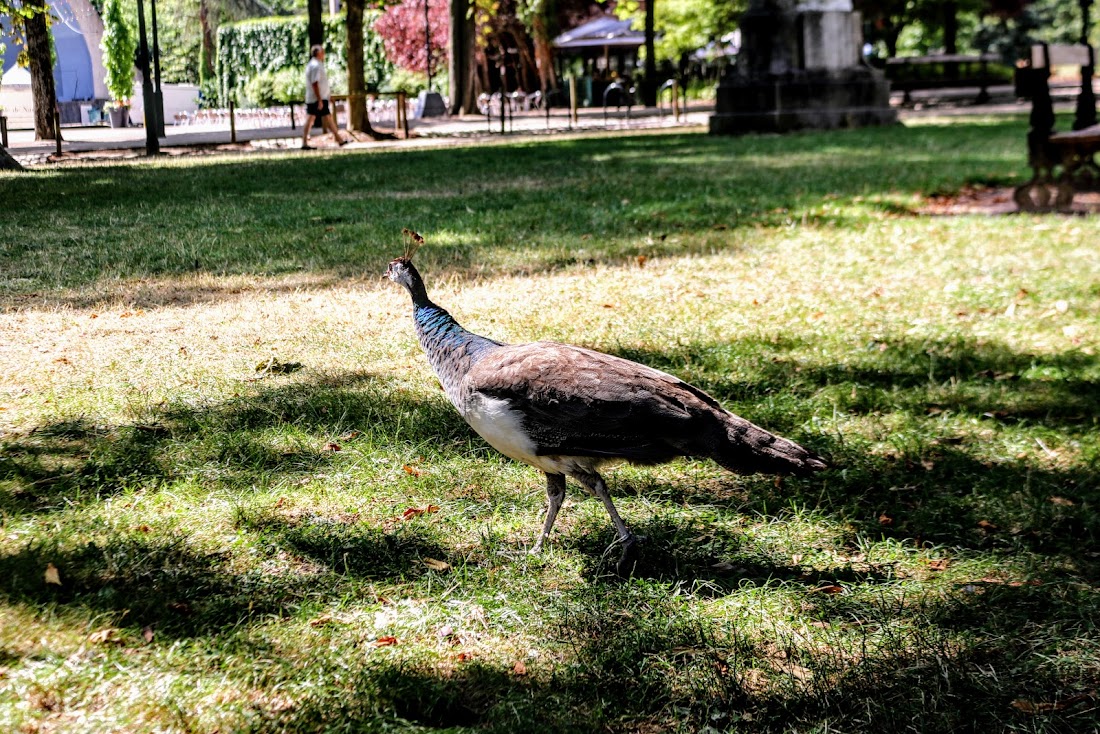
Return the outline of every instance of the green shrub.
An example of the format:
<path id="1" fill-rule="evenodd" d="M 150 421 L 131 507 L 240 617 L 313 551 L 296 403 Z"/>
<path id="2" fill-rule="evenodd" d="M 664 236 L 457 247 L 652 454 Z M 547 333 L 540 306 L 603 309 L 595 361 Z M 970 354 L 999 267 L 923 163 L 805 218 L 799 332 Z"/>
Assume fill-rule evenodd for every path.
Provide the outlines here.
<path id="1" fill-rule="evenodd" d="M 251 79 L 265 72 L 273 74 L 296 72 L 298 90 L 288 98 L 279 101 L 300 100 L 304 98 L 304 68 L 308 58 L 308 19 L 303 16 L 254 19 L 220 26 L 217 36 L 216 64 L 219 104 L 226 104 L 230 98 L 251 98 L 246 88 Z M 346 24 L 343 16 L 326 16 L 324 20 L 326 63 L 333 92 L 339 94 L 337 82 L 346 65 Z M 368 88 L 377 87 L 390 73 L 393 66 L 385 57 L 382 39 L 369 30 L 379 12 L 369 10 L 364 17 L 364 37 L 365 75 Z M 290 86 L 289 75 L 284 83 L 275 85 L 277 92 L 265 86 L 268 82 L 256 82 L 260 86 L 252 90 L 260 94 L 282 95 Z"/>
<path id="2" fill-rule="evenodd" d="M 133 92 L 134 72 L 134 58 L 136 42 L 133 32 L 125 20 L 119 0 L 108 0 L 104 15 L 104 32 L 100 46 L 103 53 L 103 62 L 106 74 L 105 83 L 115 104 L 127 104 Z"/>
<path id="3" fill-rule="evenodd" d="M 399 67 L 394 67 L 390 74 L 384 79 L 379 87 L 380 91 L 391 92 L 401 90 L 405 91 L 414 96 L 427 88 L 427 78 L 426 73 L 406 70 Z M 445 70 L 433 73 L 432 82 L 432 90 L 446 94 L 448 88 L 448 78 Z"/>

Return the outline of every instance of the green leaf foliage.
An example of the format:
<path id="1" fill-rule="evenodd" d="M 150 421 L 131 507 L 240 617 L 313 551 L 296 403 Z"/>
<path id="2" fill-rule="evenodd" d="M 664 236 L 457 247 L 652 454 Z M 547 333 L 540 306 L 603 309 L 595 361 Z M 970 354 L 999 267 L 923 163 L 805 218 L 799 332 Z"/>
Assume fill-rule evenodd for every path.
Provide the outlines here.
<path id="1" fill-rule="evenodd" d="M 133 91 L 134 75 L 134 58 L 136 46 L 135 34 L 125 20 L 119 0 L 108 0 L 104 14 L 104 31 L 101 46 L 106 74 L 105 83 L 114 101 L 120 103 L 128 101 Z"/>
<path id="2" fill-rule="evenodd" d="M 303 74 L 308 57 L 308 17 L 281 17 L 251 20 L 221 26 L 218 31 L 216 68 L 219 104 L 226 104 L 229 100 L 248 97 L 245 88 L 253 78 L 265 73 L 269 76 L 285 70 L 296 70 Z M 393 65 L 386 59 L 381 38 L 368 30 L 379 15 L 376 11 L 366 11 L 364 21 L 364 43 L 365 77 L 368 88 L 376 88 L 392 71 Z M 346 25 L 344 17 L 326 15 L 324 19 L 326 62 L 330 73 L 343 71 L 346 66 Z M 304 97 L 304 77 L 300 77 L 300 90 L 295 99 Z"/>

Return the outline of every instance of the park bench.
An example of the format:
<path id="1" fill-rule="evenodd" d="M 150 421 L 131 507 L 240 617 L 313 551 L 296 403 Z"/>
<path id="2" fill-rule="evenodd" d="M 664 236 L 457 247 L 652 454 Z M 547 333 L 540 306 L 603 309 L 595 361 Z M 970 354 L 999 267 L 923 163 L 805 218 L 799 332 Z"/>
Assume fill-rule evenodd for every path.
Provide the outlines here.
<path id="1" fill-rule="evenodd" d="M 1031 55 L 1024 67 L 1018 70 L 1018 87 L 1023 96 L 1031 98 L 1032 106 L 1027 140 L 1029 163 L 1033 172 L 1032 178 L 1014 190 L 1014 198 L 1021 211 L 1068 211 L 1077 191 L 1096 190 L 1100 184 L 1100 170 L 1095 161 L 1095 155 L 1100 149 L 1100 127 L 1097 123 L 1096 98 L 1093 89 L 1093 75 L 1095 67 L 1095 51 L 1087 44 L 1065 45 L 1037 44 L 1031 48 Z M 1053 67 L 1079 68 L 1081 85 L 1077 100 L 1072 132 L 1056 132 L 1054 111 L 1049 84 Z"/>
<path id="2" fill-rule="evenodd" d="M 979 92 L 974 102 L 981 104 L 990 101 L 988 87 L 1001 80 L 990 72 L 989 64 L 1000 61 L 1000 57 L 993 54 L 969 55 L 951 54 L 899 57 L 887 59 L 885 72 L 892 89 L 903 92 L 903 105 L 912 104 L 911 92 L 915 90 L 954 87 L 979 87 Z"/>

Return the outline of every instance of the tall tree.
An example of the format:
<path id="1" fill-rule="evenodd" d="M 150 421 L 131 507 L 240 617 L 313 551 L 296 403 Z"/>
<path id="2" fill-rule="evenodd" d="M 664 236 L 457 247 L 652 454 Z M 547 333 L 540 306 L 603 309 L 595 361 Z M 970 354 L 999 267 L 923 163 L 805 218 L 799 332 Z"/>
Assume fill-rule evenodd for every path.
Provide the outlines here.
<path id="1" fill-rule="evenodd" d="M 348 108 L 348 126 L 350 130 L 364 133 L 376 140 L 382 137 L 373 128 L 370 122 L 366 105 L 366 98 L 364 46 L 364 32 L 363 21 L 365 0 L 345 0 L 347 11 L 347 20 L 346 24 L 347 42 Z"/>
<path id="2" fill-rule="evenodd" d="M 60 136 L 60 130 L 55 129 L 54 114 L 57 105 L 55 83 L 53 75 L 52 47 L 49 26 L 49 10 L 45 3 L 28 0 L 0 0 L 0 15 L 6 15 L 14 19 L 14 26 L 21 26 L 24 47 L 23 51 L 31 77 L 31 88 L 34 107 L 35 138 L 39 140 L 54 140 Z"/>
<path id="3" fill-rule="evenodd" d="M 473 20 L 470 13 L 470 0 L 449 0 L 450 30 L 448 49 L 448 70 L 450 114 L 466 114 L 476 111 L 475 89 L 476 79 L 476 59 L 474 53 L 475 42 Z"/>
<path id="4" fill-rule="evenodd" d="M 324 44 L 323 13 L 323 0 L 307 0 L 308 20 L 308 33 L 310 46 Z"/>

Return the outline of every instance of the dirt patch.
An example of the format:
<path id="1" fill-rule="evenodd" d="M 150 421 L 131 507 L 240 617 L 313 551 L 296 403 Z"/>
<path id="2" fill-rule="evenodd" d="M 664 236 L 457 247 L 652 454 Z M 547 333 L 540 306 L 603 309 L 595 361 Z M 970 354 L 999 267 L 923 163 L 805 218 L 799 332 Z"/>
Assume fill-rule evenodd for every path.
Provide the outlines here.
<path id="1" fill-rule="evenodd" d="M 971 186 L 962 189 L 954 194 L 934 195 L 927 197 L 925 204 L 917 210 L 920 214 L 936 216 L 969 215 L 973 214 L 996 215 L 1016 214 L 1020 211 L 1013 197 L 1014 187 L 989 187 Z M 1100 192 L 1078 192 L 1075 196 L 1070 210 L 1065 214 L 1100 214 Z"/>

